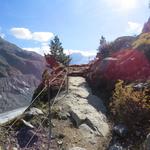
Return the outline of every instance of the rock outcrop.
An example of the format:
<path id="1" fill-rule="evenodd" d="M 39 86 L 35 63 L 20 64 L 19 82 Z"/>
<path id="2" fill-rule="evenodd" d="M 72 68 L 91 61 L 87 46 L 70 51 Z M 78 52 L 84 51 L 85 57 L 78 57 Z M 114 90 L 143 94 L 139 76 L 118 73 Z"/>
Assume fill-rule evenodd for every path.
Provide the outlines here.
<path id="1" fill-rule="evenodd" d="M 39 82 L 34 76 L 30 75 L 17 75 L 19 76 L 7 77 L 0 78 L 0 113 L 22 107 L 29 105 L 30 101 L 31 101 L 33 93 Z"/>
<path id="2" fill-rule="evenodd" d="M 88 76 L 89 80 L 91 81 L 92 85 L 98 85 L 101 80 L 114 81 L 118 80 L 119 79 L 127 81 L 144 80 L 148 79 L 150 76 L 150 63 L 146 56 L 140 51 L 130 49 L 132 50 L 122 50 L 114 53 L 109 57 L 103 59 L 99 58 L 91 65 L 90 70 Z"/>
<path id="3" fill-rule="evenodd" d="M 148 20 L 144 25 L 143 30 L 142 28 L 142 33 L 146 33 L 150 32 L 150 17 Z"/>

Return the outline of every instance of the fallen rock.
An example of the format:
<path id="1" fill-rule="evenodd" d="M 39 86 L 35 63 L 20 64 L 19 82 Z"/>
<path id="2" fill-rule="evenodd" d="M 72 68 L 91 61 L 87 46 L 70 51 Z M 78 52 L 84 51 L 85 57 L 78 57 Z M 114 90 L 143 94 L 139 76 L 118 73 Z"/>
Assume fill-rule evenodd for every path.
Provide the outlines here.
<path id="1" fill-rule="evenodd" d="M 87 150 L 85 148 L 77 147 L 72 147 L 74 148 L 69 148 L 69 150 Z"/>
<path id="2" fill-rule="evenodd" d="M 58 140 L 57 143 L 58 145 L 62 145 L 63 143 L 63 141 L 62 140 Z"/>
<path id="3" fill-rule="evenodd" d="M 118 143 L 115 144 L 111 146 L 110 147 L 108 150 L 123 150 L 123 147 Z"/>
<path id="4" fill-rule="evenodd" d="M 59 119 L 63 120 L 67 120 L 70 115 L 69 113 L 63 112 L 58 112 L 58 115 Z"/>
<path id="5" fill-rule="evenodd" d="M 145 148 L 145 150 L 150 150 L 150 132 L 147 136 L 144 146 Z"/>
<path id="6" fill-rule="evenodd" d="M 26 126 L 32 129 L 35 127 L 30 123 L 26 121 L 23 119 L 21 119 L 22 123 Z"/>
<path id="7" fill-rule="evenodd" d="M 89 126 L 94 129 L 95 132 L 96 130 L 97 135 L 101 135 L 105 137 L 108 135 L 109 131 L 109 127 L 107 123 L 107 121 L 106 123 L 103 115 L 104 114 L 100 114 L 100 115 L 95 113 L 93 114 L 91 113 L 88 117 L 87 115 L 87 120 L 86 121 Z M 92 116 L 95 115 L 94 117 Z"/>
<path id="8" fill-rule="evenodd" d="M 89 94 L 89 89 L 87 89 L 79 87 L 73 87 L 72 85 L 71 90 L 71 92 L 79 97 L 84 98 L 88 98 L 88 97 L 91 92 L 91 90 Z"/>
<path id="9" fill-rule="evenodd" d="M 127 135 L 128 131 L 127 127 L 126 126 L 122 124 L 117 124 L 119 125 L 115 125 L 113 129 L 114 133 L 115 133 L 120 136 L 123 137 L 125 137 Z"/>
<path id="10" fill-rule="evenodd" d="M 86 124 L 83 124 L 79 126 L 79 129 L 82 131 L 86 131 L 86 133 L 94 134 L 92 133 L 94 133 L 92 129 Z"/>
<path id="11" fill-rule="evenodd" d="M 79 126 L 79 129 L 82 135 L 86 141 L 91 143 L 92 144 L 96 144 L 97 142 L 97 140 L 94 132 L 87 124 L 83 124 Z"/>
<path id="12" fill-rule="evenodd" d="M 30 108 L 27 112 L 26 110 L 25 115 L 30 116 L 44 115 L 44 113 L 39 109 L 35 107 Z"/>

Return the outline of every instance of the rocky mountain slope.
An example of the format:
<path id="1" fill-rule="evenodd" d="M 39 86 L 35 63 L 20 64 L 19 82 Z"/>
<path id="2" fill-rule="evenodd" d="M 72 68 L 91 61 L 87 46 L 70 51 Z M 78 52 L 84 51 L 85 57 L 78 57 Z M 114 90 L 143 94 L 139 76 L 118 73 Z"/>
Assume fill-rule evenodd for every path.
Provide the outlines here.
<path id="1" fill-rule="evenodd" d="M 150 17 L 148 20 L 144 25 L 143 30 L 142 28 L 142 33 L 146 33 L 150 32 Z"/>
<path id="2" fill-rule="evenodd" d="M 23 50 L 15 45 L 1 38 L 0 39 L 0 112 L 2 112 L 14 109 L 23 106 L 28 105 L 30 102 L 35 89 L 39 83 L 40 79 L 41 79 L 42 73 L 45 67 L 45 62 L 44 57 L 34 52 L 30 52 Z"/>
<path id="3" fill-rule="evenodd" d="M 1 38 L 0 39 L 0 77 L 5 77 L 17 75 L 22 75 L 29 74 L 34 76 L 38 79 L 41 79 L 42 72 L 45 66 L 45 62 L 44 57 L 34 52 L 31 52 L 23 50 L 17 46 Z"/>

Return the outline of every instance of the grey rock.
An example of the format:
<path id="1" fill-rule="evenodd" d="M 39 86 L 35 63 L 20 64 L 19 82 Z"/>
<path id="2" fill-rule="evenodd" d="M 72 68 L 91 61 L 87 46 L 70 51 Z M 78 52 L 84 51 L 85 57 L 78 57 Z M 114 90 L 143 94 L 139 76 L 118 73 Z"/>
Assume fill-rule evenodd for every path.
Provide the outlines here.
<path id="1" fill-rule="evenodd" d="M 145 150 L 150 150 L 150 132 L 147 136 L 146 140 L 144 146 L 145 144 Z"/>
<path id="2" fill-rule="evenodd" d="M 74 148 L 69 148 L 69 150 L 87 150 L 85 148 L 77 147 L 72 147 Z"/>
<path id="3" fill-rule="evenodd" d="M 21 120 L 25 126 L 29 127 L 29 128 L 33 129 L 35 127 L 30 123 L 28 122 L 23 119 L 21 119 Z"/>
<path id="4" fill-rule="evenodd" d="M 87 133 L 93 134 L 94 132 L 87 124 L 83 124 L 79 126 L 79 128 L 81 131 L 85 131 Z"/>
<path id="5" fill-rule="evenodd" d="M 67 120 L 70 115 L 69 113 L 63 112 L 59 112 L 58 114 L 59 118 L 63 120 Z"/>
<path id="6" fill-rule="evenodd" d="M 88 103 L 92 105 L 93 107 L 97 109 L 97 111 L 99 111 L 105 114 L 106 114 L 106 108 L 103 103 L 101 99 L 98 97 L 94 95 L 90 94 L 88 97 Z"/>
<path id="7" fill-rule="evenodd" d="M 126 136 L 128 132 L 128 130 L 126 126 L 122 124 L 117 124 L 119 125 L 115 125 L 113 129 L 114 132 L 118 135 L 122 137 Z"/>
<path id="8" fill-rule="evenodd" d="M 111 146 L 110 147 L 108 150 L 123 150 L 123 147 L 118 143 L 115 144 Z"/>
<path id="9" fill-rule="evenodd" d="M 109 126 L 107 122 L 106 116 L 104 112 L 106 112 L 106 109 L 104 105 L 103 104 L 102 100 L 97 97 L 93 95 L 86 81 L 83 77 L 70 77 L 69 80 L 69 94 L 66 96 L 65 97 L 61 96 L 60 99 L 62 98 L 62 100 L 58 103 L 62 108 L 65 111 L 63 112 L 68 112 L 70 113 L 70 117 L 73 119 L 76 124 L 77 127 L 84 123 L 88 125 L 97 135 L 101 135 L 105 137 L 107 136 L 110 130 L 109 131 Z M 94 103 L 91 102 L 93 99 Z"/>
<path id="10" fill-rule="evenodd" d="M 150 86 L 150 84 L 148 83 L 140 83 L 133 85 L 133 88 L 137 90 L 140 90 L 147 87 L 148 89 Z"/>
<path id="11" fill-rule="evenodd" d="M 44 115 L 44 113 L 42 112 L 43 111 L 37 108 L 33 107 L 31 108 L 29 109 L 31 110 L 26 111 L 25 114 L 31 116 L 29 115 L 33 116 L 31 115 L 35 116 L 40 115 Z"/>
<path id="12" fill-rule="evenodd" d="M 63 141 L 62 140 L 58 140 L 57 143 L 58 145 L 62 145 L 63 143 Z"/>
<path id="13" fill-rule="evenodd" d="M 19 76 L 10 77 L 6 77 L 0 78 L 0 113 L 1 113 L 12 110 L 29 105 L 31 100 L 32 100 L 32 96 L 35 90 L 39 83 L 39 82 L 34 76 L 30 75 L 17 75 Z"/>
<path id="14" fill-rule="evenodd" d="M 97 140 L 94 132 L 87 124 L 83 124 L 79 126 L 79 130 L 83 137 L 84 137 L 84 141 L 85 139 L 86 141 L 91 143 L 92 144 L 96 144 L 97 142 Z"/>

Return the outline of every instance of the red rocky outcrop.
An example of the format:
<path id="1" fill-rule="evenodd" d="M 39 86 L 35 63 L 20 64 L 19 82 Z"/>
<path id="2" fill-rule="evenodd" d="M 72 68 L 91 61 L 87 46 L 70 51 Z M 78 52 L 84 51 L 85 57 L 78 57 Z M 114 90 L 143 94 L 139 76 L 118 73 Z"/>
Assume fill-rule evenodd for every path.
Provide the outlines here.
<path id="1" fill-rule="evenodd" d="M 150 78 L 150 62 L 142 52 L 137 50 L 132 50 L 127 49 L 129 50 L 122 50 L 114 53 L 109 57 L 103 59 L 99 56 L 90 66 L 88 77 L 93 84 L 98 84 L 99 80 L 104 79 L 111 81 L 115 81 L 119 79 L 127 81 L 144 80 Z"/>

